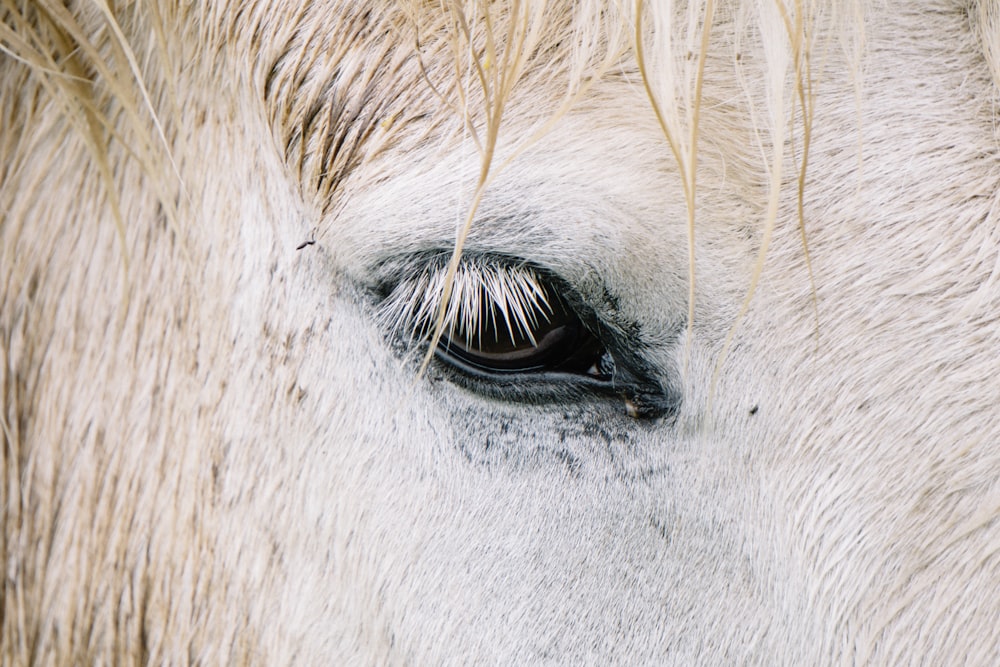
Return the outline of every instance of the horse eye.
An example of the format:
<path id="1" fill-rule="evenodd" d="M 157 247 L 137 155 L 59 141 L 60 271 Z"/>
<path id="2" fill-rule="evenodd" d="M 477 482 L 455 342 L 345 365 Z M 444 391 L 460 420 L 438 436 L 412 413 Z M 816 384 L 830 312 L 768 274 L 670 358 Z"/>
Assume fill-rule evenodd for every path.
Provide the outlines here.
<path id="1" fill-rule="evenodd" d="M 483 257 L 464 260 L 454 277 L 445 313 L 442 333 L 438 339 L 435 354 L 439 362 L 464 374 L 491 384 L 499 378 L 508 383 L 517 380 L 568 380 L 574 376 L 596 386 L 609 385 L 615 370 L 614 361 L 599 338 L 585 324 L 563 296 L 569 289 L 543 272 L 522 264 L 512 265 L 493 258 Z M 409 336 L 410 341 L 431 339 L 445 299 L 446 270 L 441 266 L 434 266 L 390 289 L 379 316 L 390 331 Z"/>
<path id="2" fill-rule="evenodd" d="M 575 291 L 547 271 L 494 256 L 465 257 L 452 277 L 449 291 L 446 267 L 437 261 L 417 274 L 381 288 L 381 302 L 377 316 L 390 338 L 402 342 L 402 349 L 418 349 L 421 341 L 437 340 L 434 354 L 440 366 L 451 371 L 452 381 L 480 394 L 510 401 L 544 402 L 589 394 L 624 397 L 628 416 L 656 418 L 676 413 L 681 399 L 673 387 L 654 377 L 636 354 L 630 354 L 584 303 L 574 309 Z M 388 266 L 398 276 L 398 267 Z"/>
<path id="3" fill-rule="evenodd" d="M 477 300 L 479 312 L 468 314 L 439 340 L 437 351 L 438 359 L 467 372 L 494 374 L 521 374 L 555 372 L 587 375 L 599 379 L 607 379 L 607 353 L 600 341 L 587 329 L 576 314 L 561 299 L 542 284 L 543 298 L 524 304 L 517 311 L 497 302 L 483 287 Z"/>

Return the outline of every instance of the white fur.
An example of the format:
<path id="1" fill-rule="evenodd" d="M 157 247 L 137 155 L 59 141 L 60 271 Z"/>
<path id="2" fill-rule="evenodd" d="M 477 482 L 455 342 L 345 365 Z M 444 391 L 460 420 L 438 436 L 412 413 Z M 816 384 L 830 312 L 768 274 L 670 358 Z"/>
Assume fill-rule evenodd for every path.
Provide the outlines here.
<path id="1" fill-rule="evenodd" d="M 3 664 L 892 664 L 1000 665 L 1000 328 L 1000 134 L 1000 9 L 994 0 L 808 3 L 718 2 L 702 57 L 705 3 L 644 3 L 644 67 L 636 60 L 633 5 L 587 3 L 491 5 L 492 34 L 479 5 L 283 2 L 194 6 L 74 4 L 3 4 L 0 65 L 0 396 L 2 400 L 0 660 Z M 681 390 L 676 419 L 631 419 L 619 398 L 595 397 L 537 404 L 482 395 L 453 383 L 434 361 L 421 373 L 422 347 L 402 345 L 393 325 L 425 326 L 444 298 L 411 259 L 453 249 L 458 237 L 467 253 L 515 258 L 556 275 L 596 309 L 635 326 L 634 337 L 659 380 Z M 493 278 L 510 304 L 526 304 L 537 278 L 526 269 L 478 273 L 456 264 L 459 301 Z M 385 284 L 396 284 L 398 303 L 380 301 Z"/>

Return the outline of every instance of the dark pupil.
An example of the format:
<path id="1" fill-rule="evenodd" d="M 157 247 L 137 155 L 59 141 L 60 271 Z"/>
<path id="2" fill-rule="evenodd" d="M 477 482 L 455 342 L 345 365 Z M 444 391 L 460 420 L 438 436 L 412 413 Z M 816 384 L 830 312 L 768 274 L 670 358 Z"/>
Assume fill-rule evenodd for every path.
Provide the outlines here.
<path id="1" fill-rule="evenodd" d="M 602 354 L 601 345 L 584 327 L 577 316 L 557 299 L 551 299 L 548 309 L 536 308 L 529 316 L 530 335 L 515 323 L 513 315 L 506 315 L 495 305 L 485 306 L 476 321 L 482 323 L 481 330 L 472 332 L 470 337 L 464 330 L 458 330 L 440 340 L 438 352 L 476 368 L 491 372 L 520 373 L 534 371 L 586 372 Z M 482 299 L 480 303 L 489 303 L 489 299 Z"/>

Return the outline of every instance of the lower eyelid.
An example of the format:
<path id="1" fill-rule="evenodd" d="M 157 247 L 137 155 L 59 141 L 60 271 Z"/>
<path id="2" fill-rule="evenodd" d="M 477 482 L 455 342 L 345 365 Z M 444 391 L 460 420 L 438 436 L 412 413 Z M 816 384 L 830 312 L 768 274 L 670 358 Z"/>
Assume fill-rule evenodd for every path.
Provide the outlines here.
<path id="1" fill-rule="evenodd" d="M 611 377 L 553 371 L 538 371 L 519 374 L 517 381 L 511 381 L 510 376 L 515 373 L 505 374 L 486 371 L 454 358 L 442 359 L 443 353 L 439 348 L 435 353 L 435 357 L 442 362 L 437 366 L 457 383 L 472 391 L 499 398 L 535 401 L 557 398 L 564 398 L 567 394 L 582 395 L 588 393 L 598 393 L 604 395 L 616 395 L 618 392 Z"/>

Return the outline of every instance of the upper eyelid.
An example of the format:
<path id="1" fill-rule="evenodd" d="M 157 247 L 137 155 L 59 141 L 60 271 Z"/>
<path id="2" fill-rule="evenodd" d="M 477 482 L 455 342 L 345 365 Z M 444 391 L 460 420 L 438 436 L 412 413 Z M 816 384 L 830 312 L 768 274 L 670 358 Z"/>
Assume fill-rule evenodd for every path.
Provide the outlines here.
<path id="1" fill-rule="evenodd" d="M 577 286 L 575 280 L 564 277 L 558 269 L 519 256 L 490 252 L 481 252 L 467 249 L 463 252 L 462 263 L 496 264 L 514 268 L 526 267 L 535 273 L 551 292 L 589 328 L 609 344 L 614 338 L 635 342 L 637 322 L 621 315 L 614 293 L 602 279 L 597 270 L 578 265 L 572 268 L 573 277 L 584 281 L 584 285 Z M 386 302 L 401 285 L 426 271 L 444 270 L 452 256 L 453 248 L 438 247 L 384 256 L 370 264 L 367 272 L 369 279 L 362 282 L 373 296 L 380 313 L 379 318 L 384 326 L 386 320 L 384 309 Z"/>

